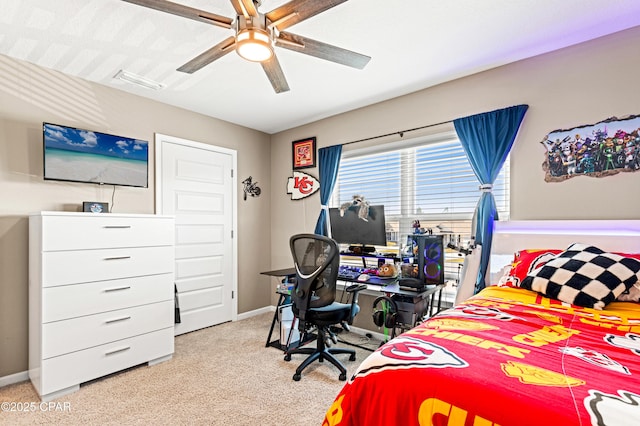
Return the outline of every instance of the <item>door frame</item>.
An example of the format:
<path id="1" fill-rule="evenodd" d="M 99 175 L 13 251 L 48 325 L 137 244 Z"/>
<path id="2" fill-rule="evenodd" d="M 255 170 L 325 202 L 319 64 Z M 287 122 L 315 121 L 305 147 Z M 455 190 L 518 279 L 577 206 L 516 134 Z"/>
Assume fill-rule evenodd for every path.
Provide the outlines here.
<path id="1" fill-rule="evenodd" d="M 238 257 L 237 206 L 237 151 L 232 149 L 217 146 L 163 134 L 155 133 L 155 210 L 156 214 L 162 214 L 162 167 L 163 151 L 162 147 L 165 142 L 219 153 L 231 155 L 232 161 L 232 189 L 231 193 L 232 223 L 231 229 L 232 235 L 231 239 L 232 247 L 232 291 L 234 296 L 231 302 L 232 311 L 231 314 L 231 321 L 237 321 L 238 317 Z"/>

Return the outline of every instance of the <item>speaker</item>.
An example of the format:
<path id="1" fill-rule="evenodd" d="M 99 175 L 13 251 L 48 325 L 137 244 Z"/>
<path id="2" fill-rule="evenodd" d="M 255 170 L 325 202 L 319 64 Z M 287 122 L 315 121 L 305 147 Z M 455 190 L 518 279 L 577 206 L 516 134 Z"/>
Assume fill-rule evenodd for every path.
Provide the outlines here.
<path id="1" fill-rule="evenodd" d="M 437 235 L 420 234 L 416 235 L 411 235 L 410 238 L 414 239 L 417 246 L 418 279 L 422 281 L 426 284 L 444 284 L 444 258 L 445 254 L 444 247 L 443 235 Z"/>
<path id="2" fill-rule="evenodd" d="M 374 311 L 372 315 L 374 324 L 379 327 L 383 326 L 389 329 L 394 329 L 396 325 L 397 319 L 398 308 L 394 300 L 386 296 L 380 296 L 374 300 L 373 305 L 373 309 Z M 386 308 L 378 309 L 378 304 L 383 301 L 386 302 Z"/>

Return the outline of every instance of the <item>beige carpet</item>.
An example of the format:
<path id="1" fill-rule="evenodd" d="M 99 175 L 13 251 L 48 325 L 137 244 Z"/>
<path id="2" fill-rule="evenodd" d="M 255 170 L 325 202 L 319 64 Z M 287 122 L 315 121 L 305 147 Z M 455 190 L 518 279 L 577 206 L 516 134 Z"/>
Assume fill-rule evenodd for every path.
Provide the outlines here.
<path id="1" fill-rule="evenodd" d="M 244 320 L 212 327 L 176 337 L 174 355 L 171 360 L 151 367 L 144 365 L 82 385 L 79 391 L 60 398 L 54 401 L 62 411 L 46 411 L 14 412 L 0 411 L 0 424 L 17 425 L 51 424 L 62 425 L 96 424 L 105 425 L 151 424 L 158 425 L 321 425 L 325 413 L 344 384 L 338 380 L 339 371 L 328 362 L 314 364 L 306 369 L 299 383 L 291 380 L 296 367 L 304 359 L 303 355 L 294 356 L 291 362 L 284 361 L 282 352 L 274 348 L 264 348 L 272 315 L 264 314 Z M 0 402 L 24 403 L 39 407 L 40 401 L 29 381 L 0 388 Z M 348 370 L 348 376 L 352 375 L 356 367 L 370 352 L 357 348 L 357 360 L 349 363 L 347 354 L 339 356 Z M 373 348 L 377 347 L 378 342 L 365 343 L 359 335 L 342 333 L 341 338 Z"/>

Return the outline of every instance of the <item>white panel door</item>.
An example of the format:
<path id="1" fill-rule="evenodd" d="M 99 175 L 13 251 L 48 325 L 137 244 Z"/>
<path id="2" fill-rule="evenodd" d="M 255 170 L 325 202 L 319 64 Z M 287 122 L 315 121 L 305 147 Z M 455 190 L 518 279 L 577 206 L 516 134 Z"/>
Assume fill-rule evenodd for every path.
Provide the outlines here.
<path id="1" fill-rule="evenodd" d="M 158 213 L 175 216 L 176 231 L 175 236 L 176 257 L 175 274 L 181 318 L 181 322 L 174 327 L 176 335 L 233 320 L 237 314 L 236 292 L 237 288 L 236 257 L 236 244 L 233 237 L 234 231 L 236 202 L 234 169 L 236 164 L 236 155 L 235 151 L 163 135 L 156 135 L 156 185 Z"/>

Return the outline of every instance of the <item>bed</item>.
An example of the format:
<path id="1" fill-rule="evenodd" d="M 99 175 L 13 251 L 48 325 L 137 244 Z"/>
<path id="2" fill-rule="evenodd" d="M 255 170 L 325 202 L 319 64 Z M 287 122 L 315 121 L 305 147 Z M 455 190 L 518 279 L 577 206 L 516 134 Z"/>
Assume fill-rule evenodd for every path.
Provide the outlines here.
<path id="1" fill-rule="evenodd" d="M 640 424 L 640 310 L 637 266 L 640 250 L 640 221 L 543 221 L 497 223 L 491 259 L 492 276 L 502 285 L 490 286 L 467 300 L 435 316 L 383 345 L 364 360 L 329 407 L 323 424 L 332 426 L 377 425 L 462 425 L 466 426 L 515 425 L 604 425 L 615 426 Z M 613 262 L 606 274 L 613 270 L 623 284 L 612 286 L 608 277 L 599 279 L 607 284 L 609 293 L 605 295 L 586 289 L 564 291 L 573 285 L 572 277 L 556 289 L 557 274 L 549 280 L 547 270 L 574 263 L 586 255 Z M 498 266 L 506 257 L 513 258 L 504 269 Z M 628 266 L 635 277 L 630 275 L 621 265 Z M 595 247 L 601 251 L 594 254 L 588 251 Z"/>

